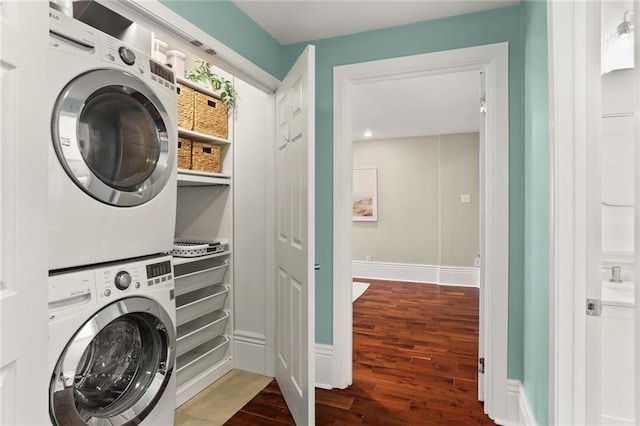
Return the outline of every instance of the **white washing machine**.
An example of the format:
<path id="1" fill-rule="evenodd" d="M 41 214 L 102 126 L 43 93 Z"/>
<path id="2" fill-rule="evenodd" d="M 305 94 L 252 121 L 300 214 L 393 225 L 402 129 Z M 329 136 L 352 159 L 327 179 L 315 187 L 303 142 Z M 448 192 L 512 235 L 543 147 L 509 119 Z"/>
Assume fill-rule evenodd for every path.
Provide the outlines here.
<path id="1" fill-rule="evenodd" d="M 49 276 L 49 369 L 51 376 L 49 391 L 50 420 L 56 426 L 79 425 L 174 425 L 175 393 L 175 346 L 176 342 L 174 286 L 171 256 L 163 256 L 141 259 L 127 263 L 113 263 L 90 269 L 81 269 Z"/>
<path id="2" fill-rule="evenodd" d="M 169 69 L 115 38 L 50 8 L 49 57 L 45 59 L 46 88 L 43 97 L 51 108 L 51 140 L 49 144 L 49 271 L 168 252 L 172 249 L 175 226 L 176 200 L 177 100 L 174 73 Z"/>

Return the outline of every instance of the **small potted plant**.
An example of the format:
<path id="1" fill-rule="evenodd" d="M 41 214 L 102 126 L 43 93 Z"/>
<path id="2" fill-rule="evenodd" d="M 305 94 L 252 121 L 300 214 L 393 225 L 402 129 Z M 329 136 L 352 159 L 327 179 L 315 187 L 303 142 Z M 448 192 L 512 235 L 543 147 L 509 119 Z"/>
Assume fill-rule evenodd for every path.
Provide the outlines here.
<path id="1" fill-rule="evenodd" d="M 213 72 L 209 63 L 203 60 L 197 59 L 196 61 L 197 65 L 194 69 L 188 71 L 185 77 L 189 80 L 196 82 L 202 82 L 209 86 L 215 92 L 219 92 L 221 101 L 228 107 L 229 114 L 234 107 L 237 94 L 230 81 L 218 75 Z"/>

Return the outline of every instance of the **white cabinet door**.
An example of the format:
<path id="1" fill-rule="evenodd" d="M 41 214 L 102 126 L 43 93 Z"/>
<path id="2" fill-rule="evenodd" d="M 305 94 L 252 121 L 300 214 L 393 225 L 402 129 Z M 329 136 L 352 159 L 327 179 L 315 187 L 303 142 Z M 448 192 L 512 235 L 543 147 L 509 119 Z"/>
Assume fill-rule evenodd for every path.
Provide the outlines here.
<path id="1" fill-rule="evenodd" d="M 315 290 L 314 269 L 315 243 L 314 192 L 315 170 L 314 164 L 315 138 L 315 47 L 308 46 L 285 78 L 276 95 L 276 248 L 275 252 L 276 268 L 276 340 L 276 379 L 294 419 L 298 425 L 311 425 L 315 423 L 315 396 L 314 392 L 315 372 L 314 358 L 315 336 Z"/>
<path id="2" fill-rule="evenodd" d="M 46 220 L 47 180 L 47 160 L 50 116 L 42 96 L 47 83 L 48 15 L 48 2 L 0 1 L 0 68 L 2 73 L 0 91 L 0 425 L 39 425 L 49 423 L 48 415 L 47 326 L 47 236 Z"/>

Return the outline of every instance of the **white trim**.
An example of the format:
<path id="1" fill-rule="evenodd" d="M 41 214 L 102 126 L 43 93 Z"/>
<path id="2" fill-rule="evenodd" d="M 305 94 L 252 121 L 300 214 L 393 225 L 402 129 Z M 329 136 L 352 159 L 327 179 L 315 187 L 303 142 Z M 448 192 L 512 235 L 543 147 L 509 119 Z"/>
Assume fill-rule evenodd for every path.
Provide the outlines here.
<path id="1" fill-rule="evenodd" d="M 268 376 L 267 371 L 268 366 L 267 355 L 266 339 L 265 335 L 241 330 L 234 331 L 234 357 L 233 362 L 235 368 Z"/>
<path id="2" fill-rule="evenodd" d="M 525 390 L 521 382 L 518 380 L 507 379 L 507 418 L 503 420 L 495 420 L 499 424 L 518 426 L 536 426 L 537 424 L 527 398 Z"/>
<path id="3" fill-rule="evenodd" d="M 587 62 L 587 2 L 568 2 L 560 0 L 553 0 L 548 3 L 549 82 L 549 113 L 550 195 L 550 281 L 549 297 L 550 331 L 549 372 L 550 376 L 549 397 L 549 424 L 586 424 L 586 419 L 586 317 L 584 313 L 584 305 L 586 297 L 586 262 L 587 228 L 585 211 L 587 207 L 586 168 L 587 110 L 586 106 Z"/>
<path id="4" fill-rule="evenodd" d="M 324 389 L 333 389 L 332 383 L 333 351 L 333 346 L 329 345 L 316 343 L 315 348 L 316 369 L 315 370 L 315 386 Z"/>
<path id="5" fill-rule="evenodd" d="M 176 389 L 176 403 L 175 407 L 177 408 L 205 389 L 220 378 L 233 369 L 233 364 L 232 359 L 228 358 L 211 367 L 181 386 Z"/>
<path id="6" fill-rule="evenodd" d="M 484 150 L 485 197 L 481 211 L 487 233 L 481 246 L 483 281 L 487 287 L 481 290 L 484 294 L 484 323 L 485 387 L 485 410 L 491 418 L 504 418 L 506 410 L 508 297 L 509 231 L 509 103 L 508 42 L 489 45 L 334 67 L 334 130 L 333 189 L 334 193 L 333 230 L 333 301 L 334 387 L 344 388 L 352 383 L 352 317 L 351 286 L 341 285 L 352 280 L 351 207 L 352 168 L 351 117 L 351 87 L 362 83 L 415 76 L 474 70 L 485 72 L 488 110 L 486 117 L 486 146 Z"/>
<path id="7" fill-rule="evenodd" d="M 361 278 L 409 282 L 446 285 L 454 286 L 479 287 L 480 273 L 480 268 L 474 267 L 458 267 L 431 265 L 379 262 L 354 261 L 352 263 L 353 276 Z"/>

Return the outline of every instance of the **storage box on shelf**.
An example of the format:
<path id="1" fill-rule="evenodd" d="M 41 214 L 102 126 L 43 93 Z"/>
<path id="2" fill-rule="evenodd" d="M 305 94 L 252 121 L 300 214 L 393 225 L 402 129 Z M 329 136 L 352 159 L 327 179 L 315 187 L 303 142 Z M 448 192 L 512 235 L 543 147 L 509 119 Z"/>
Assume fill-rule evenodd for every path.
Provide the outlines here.
<path id="1" fill-rule="evenodd" d="M 231 183 L 223 179 L 230 179 L 231 160 L 226 157 L 230 151 L 229 128 L 229 119 L 227 107 L 218 99 L 214 93 L 188 80 L 178 78 L 179 137 L 185 148 L 179 148 L 179 166 L 178 181 L 180 186 L 219 185 L 227 185 Z"/>

